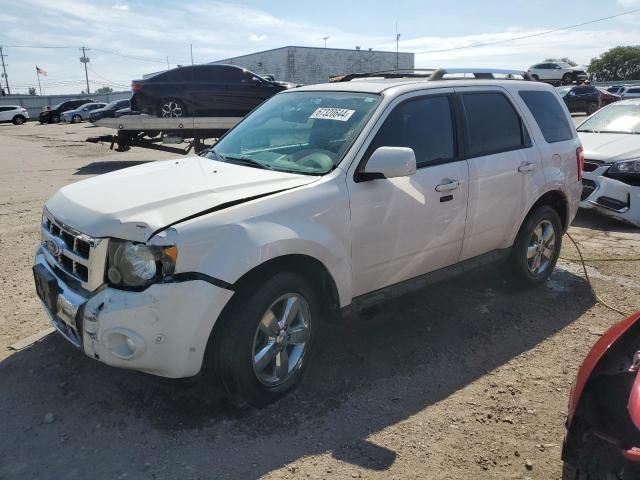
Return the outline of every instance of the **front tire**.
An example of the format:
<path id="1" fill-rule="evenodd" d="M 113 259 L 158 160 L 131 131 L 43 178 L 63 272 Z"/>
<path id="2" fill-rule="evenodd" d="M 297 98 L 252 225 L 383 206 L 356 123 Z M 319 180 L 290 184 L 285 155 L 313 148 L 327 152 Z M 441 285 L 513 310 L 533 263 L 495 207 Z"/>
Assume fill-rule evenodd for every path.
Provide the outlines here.
<path id="1" fill-rule="evenodd" d="M 561 220 L 556 210 L 549 206 L 541 206 L 531 213 L 522 225 L 514 243 L 509 260 L 509 265 L 515 281 L 522 287 L 533 287 L 544 283 L 552 273 L 560 252 L 563 231 Z"/>
<path id="2" fill-rule="evenodd" d="M 245 282 L 219 320 L 210 340 L 205 361 L 205 370 L 236 404 L 263 407 L 273 402 L 295 388 L 301 379 L 311 356 L 321 323 L 319 303 L 315 290 L 306 279 L 296 274 L 283 272 L 266 279 Z"/>
<path id="3" fill-rule="evenodd" d="M 71 122 L 74 123 L 80 123 L 82 121 L 82 117 L 79 115 L 74 115 L 72 118 Z"/>
<path id="4" fill-rule="evenodd" d="M 16 115 L 13 119 L 12 121 L 14 125 L 20 125 L 24 124 L 26 120 L 24 116 L 20 115 Z"/>
<path id="5" fill-rule="evenodd" d="M 570 84 L 575 81 L 576 81 L 575 75 L 574 75 L 570 73 L 565 73 L 562 78 L 562 82 L 565 84 Z"/>
<path id="6" fill-rule="evenodd" d="M 52 114 L 49 120 L 49 123 L 59 123 L 60 119 L 60 116 L 57 114 Z"/>
<path id="7" fill-rule="evenodd" d="M 534 81 L 538 81 L 540 80 L 538 75 L 536 74 L 534 74 L 531 76 Z"/>

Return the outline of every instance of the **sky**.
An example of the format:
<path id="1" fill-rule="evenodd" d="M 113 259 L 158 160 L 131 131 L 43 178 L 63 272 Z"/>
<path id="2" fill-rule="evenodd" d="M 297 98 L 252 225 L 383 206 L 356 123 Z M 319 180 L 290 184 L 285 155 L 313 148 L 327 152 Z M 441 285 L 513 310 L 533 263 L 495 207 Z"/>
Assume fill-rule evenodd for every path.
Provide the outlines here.
<path id="1" fill-rule="evenodd" d="M 547 58 L 568 57 L 583 65 L 608 49 L 620 45 L 640 45 L 640 0 L 586 0 L 567 2 L 545 0 L 495 1 L 459 0 L 448 2 L 440 0 L 398 0 L 391 2 L 328 0 L 311 1 L 289 0 L 272 1 L 246 0 L 241 2 L 192 0 L 177 2 L 162 0 L 100 0 L 92 1 L 60 0 L 0 0 L 0 43 L 6 56 L 7 72 L 12 93 L 26 93 L 29 87 L 37 87 L 36 65 L 48 73 L 40 78 L 45 94 L 78 93 L 86 87 L 80 47 L 88 47 L 90 89 L 109 85 L 116 90 L 128 90 L 132 80 L 167 67 L 190 63 L 190 44 L 197 64 L 288 45 L 323 47 L 323 37 L 328 36 L 327 47 L 395 50 L 396 22 L 400 35 L 399 50 L 416 53 L 416 67 L 487 67 L 524 69 Z M 532 38 L 510 41 L 514 38 L 552 30 L 634 10 L 638 11 L 628 15 Z M 486 46 L 433 52 L 503 40 L 507 42 Z"/>

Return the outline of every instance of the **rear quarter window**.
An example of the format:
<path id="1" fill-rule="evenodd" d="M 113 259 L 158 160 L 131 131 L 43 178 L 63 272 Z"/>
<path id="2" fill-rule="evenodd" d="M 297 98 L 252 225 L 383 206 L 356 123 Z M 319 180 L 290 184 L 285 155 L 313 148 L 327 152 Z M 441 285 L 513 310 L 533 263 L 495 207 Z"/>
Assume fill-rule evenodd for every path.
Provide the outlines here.
<path id="1" fill-rule="evenodd" d="M 545 139 L 548 143 L 552 143 L 569 140 L 573 138 L 573 130 L 557 97 L 550 92 L 542 91 L 520 91 L 519 94 L 532 114 L 542 133 Z"/>
<path id="2" fill-rule="evenodd" d="M 530 139 L 519 115 L 511 103 L 504 94 L 497 92 L 474 92 L 462 94 L 462 98 L 466 120 L 466 152 L 468 157 L 476 157 L 524 148 L 530 145 Z"/>

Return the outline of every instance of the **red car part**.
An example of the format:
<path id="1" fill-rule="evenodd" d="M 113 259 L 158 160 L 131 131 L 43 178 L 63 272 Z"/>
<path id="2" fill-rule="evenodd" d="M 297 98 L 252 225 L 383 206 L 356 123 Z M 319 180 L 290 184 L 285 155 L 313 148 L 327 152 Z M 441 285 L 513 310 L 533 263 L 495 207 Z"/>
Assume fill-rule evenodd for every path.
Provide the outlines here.
<path id="1" fill-rule="evenodd" d="M 580 367 L 574 387 L 572 389 L 569 401 L 567 424 L 567 428 L 571 428 L 575 414 L 586 385 L 594 370 L 608 350 L 640 319 L 640 310 L 620 322 L 614 325 L 604 333 L 591 350 Z M 640 429 L 640 380 L 637 375 L 633 386 L 628 405 L 629 413 L 635 425 Z M 640 458 L 640 452 L 633 452 L 628 455 Z"/>

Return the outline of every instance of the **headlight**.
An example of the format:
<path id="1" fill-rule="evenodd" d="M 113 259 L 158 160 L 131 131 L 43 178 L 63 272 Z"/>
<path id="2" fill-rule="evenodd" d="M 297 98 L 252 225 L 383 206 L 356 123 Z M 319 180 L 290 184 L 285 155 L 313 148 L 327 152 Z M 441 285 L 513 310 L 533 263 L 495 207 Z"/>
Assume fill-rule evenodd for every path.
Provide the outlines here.
<path id="1" fill-rule="evenodd" d="M 111 240 L 109 246 L 107 278 L 113 286 L 132 287 L 144 287 L 167 276 L 172 275 L 174 271 L 177 258 L 177 250 L 175 246 L 166 247 L 148 246 L 144 244 L 118 240 Z"/>
<path id="2" fill-rule="evenodd" d="M 640 175 L 640 160 L 632 160 L 630 161 L 624 161 L 613 164 L 606 173 L 615 174 L 631 174 Z"/>

